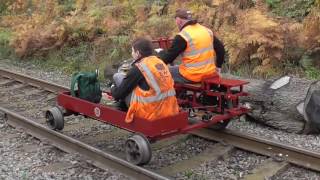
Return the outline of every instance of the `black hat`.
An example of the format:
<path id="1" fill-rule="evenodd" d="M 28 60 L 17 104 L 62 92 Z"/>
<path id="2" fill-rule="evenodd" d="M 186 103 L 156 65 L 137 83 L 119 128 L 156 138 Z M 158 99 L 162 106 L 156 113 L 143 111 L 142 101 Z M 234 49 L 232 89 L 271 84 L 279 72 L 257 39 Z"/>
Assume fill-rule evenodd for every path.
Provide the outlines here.
<path id="1" fill-rule="evenodd" d="M 177 9 L 176 11 L 175 18 L 177 17 L 188 20 L 193 20 L 191 11 L 184 9 Z"/>

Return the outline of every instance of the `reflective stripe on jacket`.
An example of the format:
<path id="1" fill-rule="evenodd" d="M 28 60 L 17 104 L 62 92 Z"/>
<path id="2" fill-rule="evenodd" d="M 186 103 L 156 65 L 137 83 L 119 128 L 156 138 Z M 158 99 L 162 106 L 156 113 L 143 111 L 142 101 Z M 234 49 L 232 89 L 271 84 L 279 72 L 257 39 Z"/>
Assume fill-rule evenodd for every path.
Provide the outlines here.
<path id="1" fill-rule="evenodd" d="M 129 123 L 133 121 L 134 117 L 138 117 L 153 121 L 153 120 L 177 114 L 179 111 L 179 107 L 175 95 L 174 82 L 168 68 L 164 62 L 155 56 L 151 56 L 143 59 L 138 63 L 135 64 L 142 73 L 148 84 L 150 88 L 147 91 L 142 89 L 138 86 L 134 89 L 132 95 L 129 109 L 127 113 L 125 121 Z"/>
<path id="2" fill-rule="evenodd" d="M 194 82 L 200 82 L 204 77 L 208 77 L 212 76 L 216 74 L 215 58 L 216 56 L 215 52 L 213 48 L 213 34 L 211 30 L 197 23 L 197 24 L 187 26 L 178 34 L 187 41 L 187 46 L 182 56 L 182 63 L 179 67 L 179 71 L 183 77 Z"/>

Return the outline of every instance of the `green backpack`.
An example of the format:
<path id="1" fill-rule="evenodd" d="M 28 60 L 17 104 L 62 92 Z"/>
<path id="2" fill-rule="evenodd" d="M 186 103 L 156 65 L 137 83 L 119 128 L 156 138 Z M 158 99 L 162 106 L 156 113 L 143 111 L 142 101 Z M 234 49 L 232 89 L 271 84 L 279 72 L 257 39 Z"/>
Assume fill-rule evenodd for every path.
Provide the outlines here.
<path id="1" fill-rule="evenodd" d="M 75 97 L 78 97 L 85 100 L 95 103 L 99 103 L 101 99 L 102 95 L 102 92 L 100 88 L 100 84 L 98 80 L 98 74 L 96 71 L 95 73 L 91 72 L 79 72 L 74 74 L 73 75 L 71 85 L 71 95 Z"/>

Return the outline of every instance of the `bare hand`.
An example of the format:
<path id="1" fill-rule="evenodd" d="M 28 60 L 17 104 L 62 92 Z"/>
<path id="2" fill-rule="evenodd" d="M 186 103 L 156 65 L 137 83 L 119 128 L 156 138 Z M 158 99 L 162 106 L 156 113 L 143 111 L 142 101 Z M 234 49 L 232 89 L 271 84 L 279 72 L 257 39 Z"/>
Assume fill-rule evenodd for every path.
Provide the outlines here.
<path id="1" fill-rule="evenodd" d="M 159 53 L 164 50 L 162 48 L 158 48 L 153 50 L 155 50 L 155 52 Z"/>
<path id="2" fill-rule="evenodd" d="M 113 102 L 114 98 L 112 96 L 107 93 L 102 93 L 102 97 L 107 100 L 112 100 Z"/>
<path id="3" fill-rule="evenodd" d="M 221 74 L 221 68 L 216 68 L 217 73 L 220 74 Z"/>

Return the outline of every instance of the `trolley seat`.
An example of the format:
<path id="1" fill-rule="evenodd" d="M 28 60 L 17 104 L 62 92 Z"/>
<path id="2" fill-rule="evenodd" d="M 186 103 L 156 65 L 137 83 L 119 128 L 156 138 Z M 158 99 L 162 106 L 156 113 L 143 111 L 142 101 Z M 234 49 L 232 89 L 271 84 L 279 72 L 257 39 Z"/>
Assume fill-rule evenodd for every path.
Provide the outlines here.
<path id="1" fill-rule="evenodd" d="M 208 108 L 204 108 L 210 111 L 217 113 L 221 113 L 228 112 L 232 114 L 236 114 L 243 109 L 239 105 L 239 96 L 246 96 L 249 94 L 243 91 L 243 86 L 249 83 L 248 82 L 240 80 L 223 78 L 217 75 L 218 76 L 214 76 L 206 78 L 200 83 L 176 83 L 175 86 L 177 92 L 177 96 L 179 105 L 184 106 L 199 107 L 203 107 L 203 104 L 199 103 L 199 97 L 204 94 L 207 99 L 217 99 L 212 101 L 212 105 L 216 105 L 216 107 Z"/>
<path id="2" fill-rule="evenodd" d="M 176 83 L 175 86 L 175 88 L 183 88 L 187 90 L 194 90 L 198 91 L 203 89 L 202 84 L 203 83 L 183 83 L 185 84 L 181 83 Z"/>
<path id="3" fill-rule="evenodd" d="M 198 83 L 177 83 L 176 82 L 175 87 L 177 90 L 182 89 L 192 91 L 211 91 L 214 89 L 219 88 L 219 92 L 220 91 L 233 94 L 238 93 L 237 95 L 242 96 L 248 94 L 243 92 L 243 86 L 249 83 L 249 82 L 244 81 L 235 79 L 231 79 L 223 78 L 219 76 L 212 76 L 214 77 L 205 78 L 202 82 Z M 236 88 L 240 88 L 237 91 Z"/>
<path id="4" fill-rule="evenodd" d="M 220 87 L 220 91 L 224 93 L 225 96 L 229 96 L 228 99 L 232 99 L 235 100 L 240 96 L 246 96 L 249 94 L 244 92 L 243 93 L 243 89 L 244 85 L 248 84 L 250 82 L 234 79 L 230 79 L 219 77 L 221 78 L 214 78 L 206 79 L 204 83 L 206 85 L 205 89 L 208 90 L 213 87 Z M 209 92 L 208 92 L 209 94 L 211 93 Z"/>
<path id="5" fill-rule="evenodd" d="M 244 81 L 235 79 L 228 79 L 220 77 L 218 78 L 211 78 L 205 79 L 205 83 L 208 84 L 219 85 L 223 86 L 227 88 L 237 87 L 245 85 L 249 83 L 249 82 Z"/>

